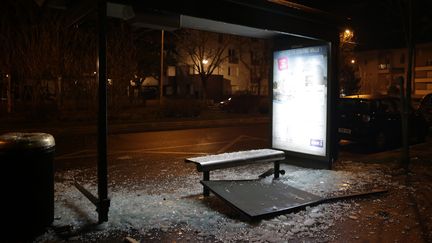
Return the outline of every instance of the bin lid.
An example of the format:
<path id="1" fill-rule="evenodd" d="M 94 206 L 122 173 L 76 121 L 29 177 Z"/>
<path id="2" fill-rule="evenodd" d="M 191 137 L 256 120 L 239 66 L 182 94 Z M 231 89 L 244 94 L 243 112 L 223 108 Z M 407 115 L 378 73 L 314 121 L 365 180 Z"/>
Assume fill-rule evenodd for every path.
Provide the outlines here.
<path id="1" fill-rule="evenodd" d="M 19 150 L 23 149 L 25 150 L 32 149 L 30 150 L 37 149 L 47 149 L 51 148 L 55 146 L 55 141 L 53 136 L 49 134 L 45 133 L 32 133 L 10 132 L 12 133 L 7 133 L 0 135 L 0 151 L 9 150 Z"/>

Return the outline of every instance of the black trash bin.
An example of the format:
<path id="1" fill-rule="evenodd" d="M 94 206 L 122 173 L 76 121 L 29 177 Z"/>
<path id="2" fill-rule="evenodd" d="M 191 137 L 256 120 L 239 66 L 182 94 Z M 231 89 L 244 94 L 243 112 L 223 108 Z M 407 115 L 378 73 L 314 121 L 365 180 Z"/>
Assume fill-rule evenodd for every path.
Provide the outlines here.
<path id="1" fill-rule="evenodd" d="M 7 133 L 0 136 L 0 147 L 1 185 L 5 194 L 2 198 L 5 206 L 3 209 L 6 217 L 1 219 L 6 225 L 3 229 L 6 235 L 0 236 L 3 238 L 19 240 L 26 239 L 30 239 L 44 232 L 47 226 L 51 225 L 54 219 L 54 178 L 53 163 L 55 148 L 55 141 L 52 135 L 44 133 Z"/>

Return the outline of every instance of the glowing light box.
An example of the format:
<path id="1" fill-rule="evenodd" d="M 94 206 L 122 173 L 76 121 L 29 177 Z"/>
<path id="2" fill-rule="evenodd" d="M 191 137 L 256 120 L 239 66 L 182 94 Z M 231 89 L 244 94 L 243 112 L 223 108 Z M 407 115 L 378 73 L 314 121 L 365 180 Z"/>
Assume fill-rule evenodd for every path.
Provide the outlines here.
<path id="1" fill-rule="evenodd" d="M 324 45 L 310 47 L 284 50 L 274 52 L 273 59 L 273 83 L 272 144 L 273 148 L 315 156 L 325 157 L 328 156 L 327 143 L 328 126 L 327 122 L 328 76 L 328 47 Z"/>

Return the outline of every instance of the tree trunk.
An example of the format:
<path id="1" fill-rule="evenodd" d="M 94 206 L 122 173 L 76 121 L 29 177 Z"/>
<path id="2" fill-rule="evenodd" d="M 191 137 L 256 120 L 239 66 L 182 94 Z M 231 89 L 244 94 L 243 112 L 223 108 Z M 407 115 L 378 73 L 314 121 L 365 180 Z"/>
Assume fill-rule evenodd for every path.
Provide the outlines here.
<path id="1" fill-rule="evenodd" d="M 260 77 L 258 80 L 258 88 L 257 93 L 258 91 L 258 96 L 261 96 L 261 83 L 262 79 Z"/>
<path id="2" fill-rule="evenodd" d="M 6 75 L 7 81 L 7 113 L 11 113 L 12 111 L 12 93 L 11 89 L 12 89 L 11 83 L 11 79 L 10 74 L 8 74 Z"/>
<path id="3" fill-rule="evenodd" d="M 207 86 L 208 78 L 204 77 L 201 77 L 202 91 L 201 99 L 203 100 L 203 101 L 207 99 Z"/>
<path id="4" fill-rule="evenodd" d="M 59 110 L 60 112 L 62 103 L 61 101 L 62 97 L 62 77 L 60 76 L 61 77 L 57 77 L 56 86 L 56 102 L 57 110 Z"/>

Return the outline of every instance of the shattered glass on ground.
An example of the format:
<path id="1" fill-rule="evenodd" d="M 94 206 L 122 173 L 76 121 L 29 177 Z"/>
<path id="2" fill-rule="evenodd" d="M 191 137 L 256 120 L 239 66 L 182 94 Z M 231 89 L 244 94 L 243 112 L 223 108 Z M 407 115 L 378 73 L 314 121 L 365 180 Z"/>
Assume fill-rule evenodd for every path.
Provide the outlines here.
<path id="1" fill-rule="evenodd" d="M 114 177 L 110 181 L 110 192 L 111 204 L 109 214 L 109 222 L 100 225 L 96 225 L 97 213 L 94 207 L 73 185 L 73 180 L 77 178 L 84 187 L 93 192 L 97 191 L 95 175 L 89 177 L 84 175 L 91 175 L 91 171 L 79 171 L 75 170 L 56 175 L 55 192 L 55 218 L 53 227 L 45 234 L 38 238 L 36 242 L 59 241 L 82 241 L 93 242 L 122 237 L 129 235 L 144 241 L 153 239 L 159 240 L 167 234 L 169 239 L 179 242 L 195 241 L 218 242 L 284 242 L 288 241 L 335 242 L 341 239 L 341 234 L 332 230 L 336 224 L 346 221 L 357 221 L 362 215 L 360 203 L 355 200 L 347 200 L 317 205 L 300 211 L 256 222 L 243 221 L 235 211 L 213 195 L 208 198 L 201 197 L 202 187 L 199 181 L 202 175 L 197 173 L 175 177 L 155 179 L 151 181 L 138 181 L 124 177 L 120 179 Z M 416 190 L 394 179 L 392 173 L 396 171 L 391 167 L 379 164 L 368 164 L 343 161 L 333 170 L 324 170 L 310 169 L 288 165 L 280 165 L 287 173 L 279 179 L 284 183 L 322 197 L 328 197 L 385 187 L 391 190 Z M 263 164 L 215 171 L 211 176 L 212 180 L 227 179 L 256 179 L 260 172 L 267 170 L 272 164 Z M 387 212 L 382 210 L 380 218 L 385 218 Z M 380 200 L 379 197 L 368 200 L 373 201 Z M 270 176 L 263 180 L 273 180 Z"/>

